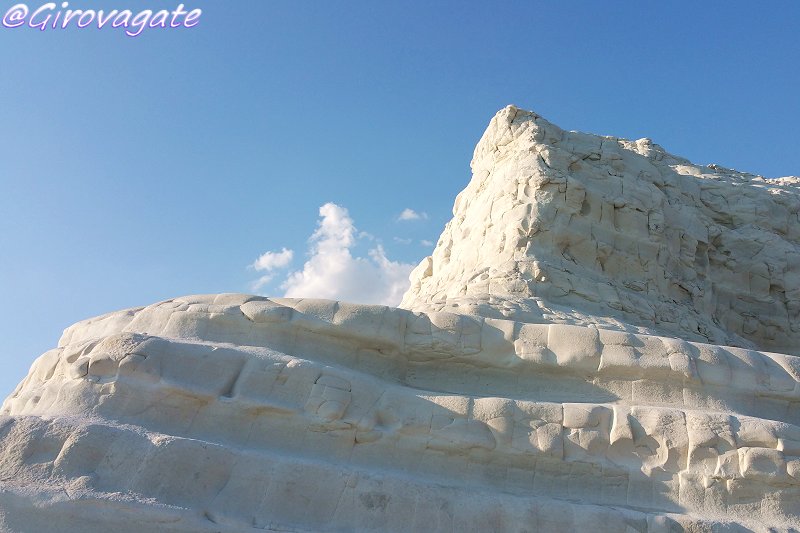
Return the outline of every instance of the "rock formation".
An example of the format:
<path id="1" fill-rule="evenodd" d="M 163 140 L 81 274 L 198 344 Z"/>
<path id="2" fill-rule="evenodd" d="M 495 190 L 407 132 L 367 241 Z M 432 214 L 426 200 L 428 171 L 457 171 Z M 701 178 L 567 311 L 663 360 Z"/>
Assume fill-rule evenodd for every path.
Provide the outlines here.
<path id="1" fill-rule="evenodd" d="M 477 146 L 472 163 L 473 179 L 456 200 L 451 221 L 447 225 L 431 258 L 423 261 L 412 277 L 412 286 L 401 306 L 417 310 L 444 310 L 531 322 L 565 323 L 675 336 L 685 339 L 794 353 L 800 350 L 800 238 L 798 178 L 768 179 L 715 166 L 701 167 L 668 153 L 648 139 L 634 141 L 565 131 L 534 114 L 509 107 L 497 113 Z"/>
<path id="2" fill-rule="evenodd" d="M 157 531 L 595 531 L 652 533 L 666 531 L 789 531 L 800 527 L 800 358 L 785 353 L 797 352 L 800 268 L 797 177 L 771 180 L 714 167 L 697 167 L 646 140 L 630 141 L 563 131 L 534 114 L 510 107 L 497 113 L 475 151 L 472 182 L 460 196 L 435 252 L 416 269 L 401 309 L 319 300 L 297 300 L 230 294 L 184 297 L 83 321 L 65 330 L 58 347 L 42 355 L 0 411 L 0 530 L 17 531 Z"/>

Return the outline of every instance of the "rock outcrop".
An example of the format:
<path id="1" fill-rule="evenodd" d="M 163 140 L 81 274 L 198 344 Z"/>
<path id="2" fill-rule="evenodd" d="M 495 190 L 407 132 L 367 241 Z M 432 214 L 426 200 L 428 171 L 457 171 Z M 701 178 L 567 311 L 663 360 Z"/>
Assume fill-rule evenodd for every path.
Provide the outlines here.
<path id="1" fill-rule="evenodd" d="M 670 154 L 647 138 L 636 141 L 565 131 L 533 113 L 509 106 L 496 115 L 475 150 L 472 181 L 456 200 L 451 221 L 447 225 L 432 256 L 424 260 L 412 276 L 412 286 L 400 306 L 418 310 L 443 310 L 533 322 L 557 322 L 677 336 L 686 339 L 795 353 L 800 349 L 800 177 L 768 179 L 715 166 L 702 167 Z"/>
<path id="2" fill-rule="evenodd" d="M 698 168 L 650 143 L 565 132 L 533 114 L 506 107 L 494 118 L 476 151 L 473 182 L 460 196 L 435 252 L 416 269 L 402 309 L 319 300 L 297 300 L 230 294 L 184 297 L 83 321 L 65 330 L 58 347 L 42 355 L 0 410 L 0 530 L 15 531 L 163 531 L 595 531 L 652 533 L 666 531 L 788 531 L 800 528 L 800 358 L 762 350 L 793 352 L 797 336 L 798 179 L 768 180 L 717 168 Z"/>

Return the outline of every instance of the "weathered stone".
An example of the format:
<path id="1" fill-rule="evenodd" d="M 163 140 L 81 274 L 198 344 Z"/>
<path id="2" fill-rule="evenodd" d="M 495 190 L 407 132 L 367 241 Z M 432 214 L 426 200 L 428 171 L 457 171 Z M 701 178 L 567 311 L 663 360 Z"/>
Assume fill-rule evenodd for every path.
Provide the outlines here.
<path id="1" fill-rule="evenodd" d="M 402 310 L 321 300 L 273 299 L 236 294 L 190 296 L 86 320 L 66 329 L 58 347 L 43 354 L 0 410 L 0 529 L 4 531 L 231 532 L 259 530 L 350 531 L 784 531 L 800 529 L 800 364 L 795 356 L 758 350 L 792 351 L 797 346 L 800 279 L 797 177 L 769 180 L 714 167 L 702 168 L 670 155 L 649 140 L 631 141 L 566 132 L 535 115 L 509 106 L 495 117 L 475 152 L 473 182 L 457 198 L 454 213 L 433 255 L 417 267 Z"/>

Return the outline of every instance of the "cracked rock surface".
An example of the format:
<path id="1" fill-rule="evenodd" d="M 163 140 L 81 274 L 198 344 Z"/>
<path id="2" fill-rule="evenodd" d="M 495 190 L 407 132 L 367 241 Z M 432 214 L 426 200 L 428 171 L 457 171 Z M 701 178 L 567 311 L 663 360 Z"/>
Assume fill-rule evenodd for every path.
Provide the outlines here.
<path id="1" fill-rule="evenodd" d="M 418 310 L 444 310 L 532 322 L 558 322 L 676 336 L 699 341 L 797 353 L 800 339 L 800 177 L 769 179 L 711 165 L 702 167 L 670 154 L 647 138 L 634 141 L 562 130 L 539 116 L 510 106 L 497 113 L 476 148 L 472 163 L 473 179 L 457 197 L 452 215 L 431 257 L 425 259 L 412 275 L 412 285 L 400 307 Z"/>
<path id="2" fill-rule="evenodd" d="M 800 529 L 800 360 L 795 356 L 797 320 L 797 177 L 769 180 L 718 168 L 693 166 L 646 140 L 634 142 L 562 131 L 536 115 L 510 107 L 498 112 L 475 152 L 473 181 L 460 196 L 434 254 L 417 268 L 401 308 L 232 294 L 187 296 L 86 320 L 66 329 L 57 347 L 43 354 L 0 409 L 0 531 L 132 532 L 349 531 L 593 531 L 652 533 L 670 531 L 795 531 Z"/>

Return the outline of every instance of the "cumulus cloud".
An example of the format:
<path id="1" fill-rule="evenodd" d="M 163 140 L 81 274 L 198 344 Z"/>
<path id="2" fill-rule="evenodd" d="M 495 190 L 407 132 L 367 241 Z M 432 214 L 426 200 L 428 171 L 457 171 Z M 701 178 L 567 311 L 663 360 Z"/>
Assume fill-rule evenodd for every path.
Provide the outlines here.
<path id="1" fill-rule="evenodd" d="M 251 284 L 252 289 L 257 291 L 265 286 L 273 280 L 275 276 L 274 271 L 288 266 L 293 258 L 294 252 L 290 249 L 284 248 L 279 252 L 268 251 L 257 258 L 250 266 L 250 267 L 259 272 L 266 272 L 262 276 Z"/>
<path id="2" fill-rule="evenodd" d="M 289 272 L 280 286 L 286 297 L 301 298 L 325 298 L 359 303 L 397 306 L 409 285 L 409 275 L 415 265 L 390 260 L 380 244 L 373 246 L 364 257 L 353 254 L 359 240 L 372 241 L 357 230 L 347 209 L 334 203 L 327 203 L 319 209 L 320 218 L 317 228 L 309 240 L 310 246 L 308 258 L 301 269 Z M 283 251 L 265 260 L 265 264 L 272 265 L 292 260 L 276 259 Z"/>
<path id="3" fill-rule="evenodd" d="M 267 252 L 261 255 L 252 265 L 253 268 L 258 271 L 269 271 L 287 266 L 293 258 L 294 252 L 290 249 L 284 248 L 279 252 Z"/>
<path id="4" fill-rule="evenodd" d="M 410 221 L 414 220 L 427 219 L 428 217 L 427 213 L 423 212 L 417 212 L 410 208 L 405 208 L 398 217 L 398 221 Z"/>

